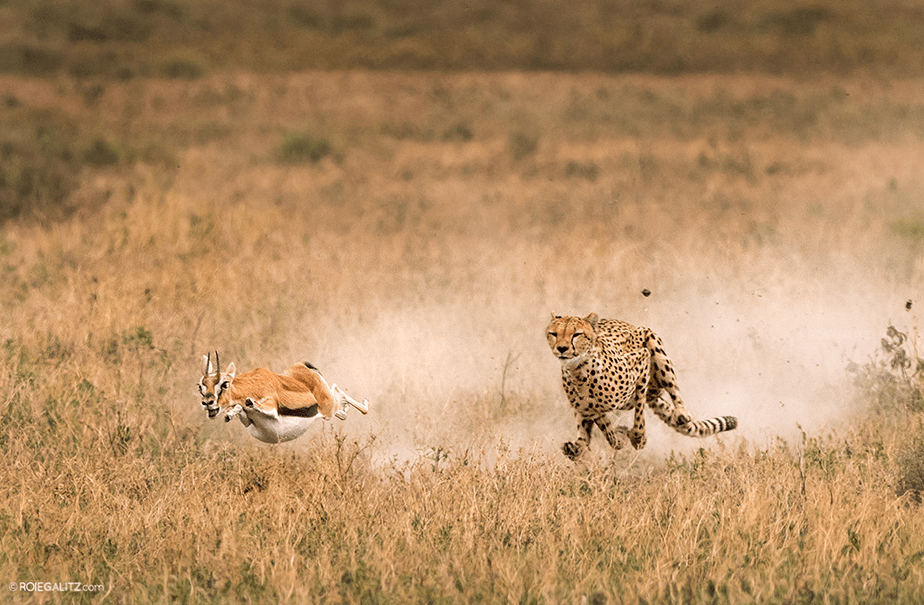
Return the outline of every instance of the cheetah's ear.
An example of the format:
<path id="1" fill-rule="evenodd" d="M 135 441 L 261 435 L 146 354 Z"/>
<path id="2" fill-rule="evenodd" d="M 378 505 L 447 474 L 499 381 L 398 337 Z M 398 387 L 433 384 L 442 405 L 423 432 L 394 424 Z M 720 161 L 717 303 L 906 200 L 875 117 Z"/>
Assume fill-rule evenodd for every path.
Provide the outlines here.
<path id="1" fill-rule="evenodd" d="M 592 326 L 591 327 L 595 329 L 598 321 L 599 321 L 599 316 L 595 313 L 591 313 L 583 319 Z"/>
<path id="2" fill-rule="evenodd" d="M 558 315 L 553 312 L 551 314 L 551 320 L 553 321 L 561 318 L 561 315 Z"/>

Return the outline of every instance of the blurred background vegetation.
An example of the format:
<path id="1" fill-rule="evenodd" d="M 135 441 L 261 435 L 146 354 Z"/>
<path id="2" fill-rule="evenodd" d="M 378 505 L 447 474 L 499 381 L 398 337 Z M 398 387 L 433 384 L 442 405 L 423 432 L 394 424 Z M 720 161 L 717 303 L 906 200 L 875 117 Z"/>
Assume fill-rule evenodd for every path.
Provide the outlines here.
<path id="1" fill-rule="evenodd" d="M 158 134 L 149 128 L 140 141 L 132 125 L 143 109 L 107 121 L 99 107 L 110 87 L 142 80 L 194 81 L 240 71 L 268 75 L 317 70 L 365 70 L 449 72 L 518 71 L 661 75 L 760 73 L 809 80 L 819 77 L 869 77 L 878 81 L 924 75 L 924 6 L 901 0 L 861 2 L 808 2 L 768 1 L 596 0 L 575 4 L 561 0 L 475 0 L 468 2 L 409 0 L 246 0 L 181 2 L 177 0 L 0 0 L 0 75 L 59 80 L 59 95 L 78 98 L 95 120 L 83 120 L 57 102 L 37 107 L 10 89 L 0 95 L 0 221 L 26 215 L 46 222 L 66 217 L 75 207 L 73 196 L 81 169 L 128 167 L 140 161 L 170 165 L 187 146 L 234 136 L 234 128 L 219 120 Z M 750 120 L 756 115 L 769 125 L 811 136 L 818 117 L 831 110 L 840 123 L 821 125 L 843 130 L 855 142 L 884 133 L 859 131 L 868 125 L 885 123 L 894 133 L 910 127 L 919 137 L 924 126 L 924 108 L 915 103 L 883 108 L 868 102 L 859 116 L 836 111 L 847 92 L 834 86 L 829 93 L 808 103 L 780 91 L 747 99 L 713 98 L 707 106 L 689 108 L 669 104 L 643 90 L 624 114 L 676 126 L 678 117 L 717 124 L 728 118 Z M 423 131 L 409 124 L 381 124 L 381 134 L 400 140 L 472 141 L 476 134 L 465 117 Z M 291 132 L 276 154 L 281 162 L 315 161 L 335 152 L 330 141 L 310 132 Z M 509 134 L 508 149 L 518 161 L 535 155 L 540 136 L 523 128 Z M 594 110 L 609 105 L 609 99 L 574 99 L 575 119 L 593 122 L 608 118 Z M 573 160 L 566 170 L 571 177 L 595 180 L 599 167 Z M 211 109 L 227 103 L 247 104 L 231 87 L 213 94 Z M 918 229 L 917 220 L 895 229 Z M 632 124 L 624 122 L 626 133 L 632 135 Z"/>
<path id="2" fill-rule="evenodd" d="M 194 78 L 212 70 L 233 67 L 265 72 L 320 69 L 461 70 L 545 70 L 654 73 L 663 74 L 754 71 L 805 76 L 822 72 L 846 74 L 869 70 L 887 76 L 919 75 L 924 69 L 924 5 L 903 0 L 790 2 L 786 0 L 644 0 L 593 0 L 577 3 L 560 0 L 473 0 L 465 2 L 418 0 L 353 0 L 316 2 L 303 0 L 101 0 L 97 2 L 58 0 L 4 0 L 0 5 L 0 71 L 40 75 L 64 72 L 80 77 L 104 76 L 125 79 L 140 76 Z"/>

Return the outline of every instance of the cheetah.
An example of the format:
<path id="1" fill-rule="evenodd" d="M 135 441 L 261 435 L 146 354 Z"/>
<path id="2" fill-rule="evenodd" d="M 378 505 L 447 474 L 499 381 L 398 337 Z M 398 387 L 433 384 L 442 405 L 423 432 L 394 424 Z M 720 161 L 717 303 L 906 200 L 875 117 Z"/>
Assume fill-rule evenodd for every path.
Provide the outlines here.
<path id="1" fill-rule="evenodd" d="M 672 363 L 665 353 L 661 339 L 652 330 L 617 320 L 602 319 L 594 312 L 584 318 L 554 315 L 547 329 L 547 339 L 552 352 L 561 362 L 563 387 L 575 411 L 578 422 L 578 439 L 563 444 L 562 451 L 569 459 L 576 460 L 589 448 L 592 428 L 595 424 L 602 432 L 613 449 L 620 450 L 629 442 L 636 450 L 646 446 L 644 410 L 646 403 L 659 418 L 679 433 L 694 437 L 703 437 L 737 428 L 737 418 L 725 416 L 693 421 L 680 396 Z M 611 410 L 635 410 L 632 428 L 614 425 L 606 416 Z M 660 397 L 665 392 L 670 399 Z"/>

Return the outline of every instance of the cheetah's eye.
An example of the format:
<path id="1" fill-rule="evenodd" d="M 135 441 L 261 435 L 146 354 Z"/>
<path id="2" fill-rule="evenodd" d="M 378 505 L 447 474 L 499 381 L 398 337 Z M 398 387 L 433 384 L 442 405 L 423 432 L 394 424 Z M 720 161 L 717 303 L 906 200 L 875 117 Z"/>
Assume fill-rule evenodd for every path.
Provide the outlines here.
<path id="1" fill-rule="evenodd" d="M 557 338 L 558 336 L 557 332 L 551 331 L 549 331 L 547 335 L 552 338 Z"/>

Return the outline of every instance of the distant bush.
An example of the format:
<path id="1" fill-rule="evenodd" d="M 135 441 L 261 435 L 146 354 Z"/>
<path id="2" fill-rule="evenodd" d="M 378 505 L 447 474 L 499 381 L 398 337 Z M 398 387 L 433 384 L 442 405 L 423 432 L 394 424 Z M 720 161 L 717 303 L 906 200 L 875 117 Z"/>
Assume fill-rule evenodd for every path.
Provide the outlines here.
<path id="1" fill-rule="evenodd" d="M 89 146 L 84 149 L 82 156 L 83 161 L 87 164 L 95 166 L 110 166 L 118 163 L 120 158 L 119 154 L 113 145 L 101 137 L 96 137 Z"/>
<path id="2" fill-rule="evenodd" d="M 729 13 L 722 9 L 717 8 L 699 16 L 696 20 L 696 25 L 698 30 L 704 33 L 711 33 L 719 30 L 727 26 L 732 23 L 732 19 Z"/>
<path id="3" fill-rule="evenodd" d="M 907 218 L 905 219 L 898 219 L 889 223 L 889 228 L 892 233 L 916 241 L 924 240 L 924 220 L 917 218 Z"/>
<path id="4" fill-rule="evenodd" d="M 60 68 L 64 61 L 62 53 L 57 50 L 44 46 L 29 44 L 13 44 L 5 46 L 0 46 L 0 72 L 7 72 L 22 73 L 27 75 L 42 76 L 55 72 Z"/>
<path id="5" fill-rule="evenodd" d="M 184 8 L 177 2 L 170 0 L 134 0 L 133 5 L 138 12 L 145 15 L 162 14 L 172 19 L 178 20 L 184 16 Z"/>
<path id="6" fill-rule="evenodd" d="M 796 8 L 773 12 L 764 19 L 763 26 L 770 28 L 775 28 L 787 35 L 795 36 L 799 35 L 806 36 L 812 35 L 820 24 L 831 19 L 832 15 L 830 11 L 823 7 L 798 7 Z"/>
<path id="7" fill-rule="evenodd" d="M 915 411 L 924 411 L 924 359 L 918 356 L 914 343 L 908 339 L 908 335 L 890 325 L 887 330 L 886 337 L 881 340 L 881 351 L 877 358 L 863 367 L 853 363 L 848 369 L 855 377 L 856 383 L 860 390 L 869 396 L 878 410 L 883 411 L 897 410 L 902 412 Z"/>
<path id="8" fill-rule="evenodd" d="M 293 132 L 286 135 L 278 154 L 279 162 L 287 164 L 297 164 L 309 162 L 316 163 L 334 151 L 328 139 L 303 132 Z"/>
<path id="9" fill-rule="evenodd" d="M 443 132 L 442 137 L 442 141 L 447 141 L 467 142 L 472 140 L 475 134 L 473 128 L 469 122 L 459 122 L 454 124 Z"/>
<path id="10" fill-rule="evenodd" d="M 160 68 L 160 73 L 168 78 L 194 80 L 203 76 L 206 70 L 203 61 L 197 57 L 190 55 L 175 55 L 162 62 Z"/>
<path id="11" fill-rule="evenodd" d="M 508 148 L 514 160 L 519 161 L 534 156 L 538 149 L 539 138 L 538 135 L 517 131 L 510 134 L 508 140 Z"/>
<path id="12" fill-rule="evenodd" d="M 565 170 L 566 177 L 571 178 L 580 178 L 595 182 L 599 175 L 599 168 L 595 162 L 580 162 L 572 160 L 567 163 Z"/>

